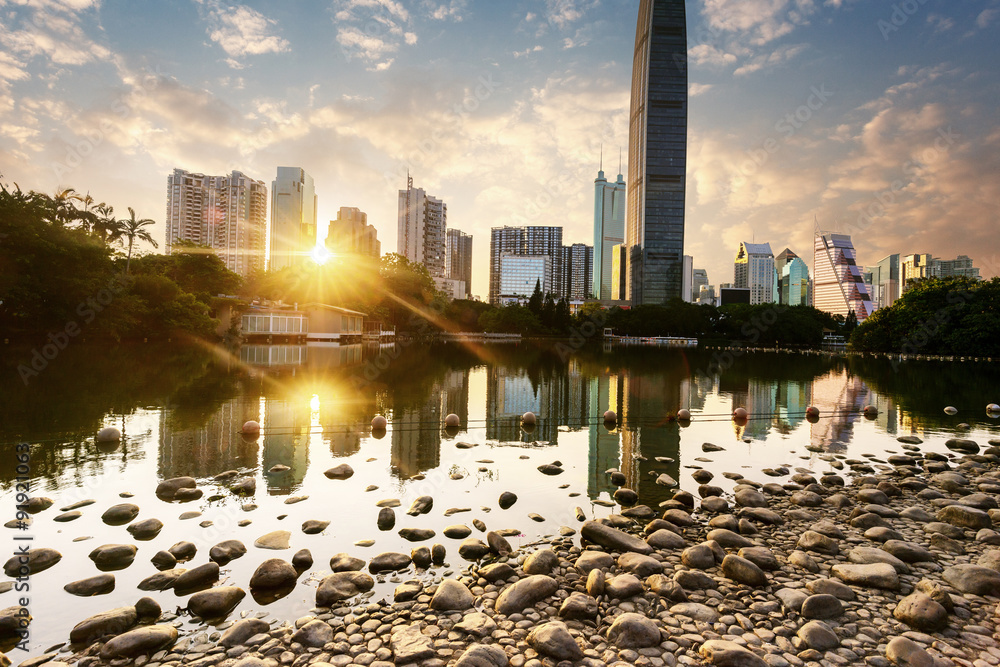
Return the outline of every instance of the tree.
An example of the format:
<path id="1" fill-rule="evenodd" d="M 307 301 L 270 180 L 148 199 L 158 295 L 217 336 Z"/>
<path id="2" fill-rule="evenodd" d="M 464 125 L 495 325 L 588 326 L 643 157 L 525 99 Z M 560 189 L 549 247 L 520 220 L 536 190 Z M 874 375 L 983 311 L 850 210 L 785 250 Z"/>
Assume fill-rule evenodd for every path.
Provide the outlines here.
<path id="1" fill-rule="evenodd" d="M 536 317 L 541 315 L 544 299 L 541 289 L 540 280 L 536 279 L 536 284 L 533 293 L 529 299 L 527 307 Z"/>
<path id="2" fill-rule="evenodd" d="M 128 207 L 130 217 L 118 220 L 118 227 L 116 230 L 116 235 L 117 239 L 128 238 L 128 245 L 126 269 L 126 274 L 130 273 L 130 265 L 133 246 L 136 239 L 150 243 L 154 248 L 158 248 L 158 243 L 149 233 L 149 231 L 144 228 L 155 224 L 155 221 L 151 219 L 137 219 L 135 211 L 132 207 Z"/>

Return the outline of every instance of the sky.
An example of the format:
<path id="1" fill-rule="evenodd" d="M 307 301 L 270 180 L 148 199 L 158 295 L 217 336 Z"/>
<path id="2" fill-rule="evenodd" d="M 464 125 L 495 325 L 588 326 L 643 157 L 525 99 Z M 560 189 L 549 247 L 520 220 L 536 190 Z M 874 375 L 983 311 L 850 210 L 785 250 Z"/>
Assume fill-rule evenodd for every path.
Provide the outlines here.
<path id="1" fill-rule="evenodd" d="M 5 183 L 49 193 L 66 186 L 158 222 L 153 237 L 163 239 L 167 176 L 175 167 L 215 175 L 237 169 L 270 185 L 278 166 L 301 166 L 316 179 L 321 238 L 341 205 L 361 208 L 378 230 L 384 253 L 396 250 L 397 193 L 410 171 L 417 186 L 448 203 L 448 224 L 474 236 L 473 294 L 488 295 L 489 229 L 504 224 L 562 225 L 565 243 L 593 242 L 594 180 L 602 160 L 610 181 L 618 172 L 619 152 L 627 153 L 632 58 L 639 0 L 312 0 L 235 3 L 218 0 L 0 0 L 0 172 Z M 811 266 L 814 229 L 852 234 L 861 264 L 871 264 L 891 253 L 929 253 L 941 258 L 970 255 L 985 277 L 1000 275 L 1000 135 L 999 0 L 689 0 L 687 6 L 690 97 L 685 250 L 715 285 L 733 281 L 733 260 L 741 241 L 769 242 L 775 254 L 789 246 Z"/>

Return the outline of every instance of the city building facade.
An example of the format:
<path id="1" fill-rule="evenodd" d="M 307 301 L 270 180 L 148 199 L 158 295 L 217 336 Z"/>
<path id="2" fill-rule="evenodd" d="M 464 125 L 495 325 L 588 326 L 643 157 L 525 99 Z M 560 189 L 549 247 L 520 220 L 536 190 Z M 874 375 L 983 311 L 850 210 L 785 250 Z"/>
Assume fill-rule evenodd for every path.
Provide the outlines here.
<path id="1" fill-rule="evenodd" d="M 316 245 L 317 227 L 317 200 L 313 179 L 305 170 L 297 167 L 278 167 L 276 177 L 271 184 L 271 217 L 268 262 L 268 269 L 274 271 L 293 266 L 299 262 L 308 259 Z"/>
<path id="2" fill-rule="evenodd" d="M 500 280 L 498 304 L 525 302 L 533 293 L 536 285 L 540 287 L 543 294 L 552 293 L 551 275 L 552 256 L 548 255 L 526 255 L 507 253 L 503 253 L 500 258 Z"/>
<path id="3" fill-rule="evenodd" d="M 768 243 L 761 244 L 742 242 L 734 262 L 734 287 L 739 288 L 748 288 L 750 292 L 750 304 L 756 304 L 769 303 L 773 302 L 775 291 L 775 263 L 773 253 Z"/>
<path id="4" fill-rule="evenodd" d="M 381 258 L 381 245 L 377 237 L 377 231 L 375 227 L 367 223 L 367 214 L 356 207 L 340 207 L 335 220 L 330 221 L 325 246 L 332 255 L 359 255 L 377 259 Z"/>
<path id="5" fill-rule="evenodd" d="M 398 203 L 397 252 L 411 261 L 424 265 L 432 278 L 445 278 L 447 211 L 447 206 L 442 200 L 426 194 L 423 189 L 413 187 L 413 179 L 408 176 L 406 189 L 398 191 Z"/>
<path id="6" fill-rule="evenodd" d="M 172 253 L 178 241 L 185 241 L 212 248 L 219 256 L 227 268 L 244 277 L 265 268 L 267 213 L 267 188 L 263 181 L 253 179 L 236 170 L 225 176 L 213 176 L 176 169 L 168 177 L 165 252 Z"/>
<path id="7" fill-rule="evenodd" d="M 694 278 L 693 257 L 689 255 L 684 255 L 682 262 L 682 285 L 681 298 L 686 302 L 694 302 Z"/>
<path id="8" fill-rule="evenodd" d="M 709 285 L 707 270 L 695 268 L 697 269 L 693 269 L 692 292 L 692 302 L 700 302 L 701 294 L 701 287 Z"/>
<path id="9" fill-rule="evenodd" d="M 570 246 L 563 246 L 569 250 L 568 257 L 568 262 L 564 262 L 564 273 L 566 277 L 566 286 L 562 296 L 569 300 L 580 301 L 587 299 L 592 293 L 592 289 L 595 285 L 594 276 L 595 247 L 585 244 L 577 243 Z"/>
<path id="10" fill-rule="evenodd" d="M 616 182 L 608 182 L 602 168 L 595 182 L 594 239 L 593 252 L 594 250 L 592 288 L 588 290 L 596 299 L 611 299 L 612 283 L 612 257 L 613 247 L 624 242 L 626 185 L 623 175 L 619 173 Z"/>
<path id="11" fill-rule="evenodd" d="M 904 292 L 909 288 L 911 281 L 934 277 L 964 277 L 976 280 L 981 280 L 980 269 L 974 267 L 972 259 L 964 255 L 959 255 L 955 260 L 945 260 L 934 258 L 929 254 L 912 254 L 904 257 L 901 262 L 900 268 L 902 291 Z"/>
<path id="12" fill-rule="evenodd" d="M 861 269 L 856 262 L 856 253 L 849 235 L 830 233 L 816 233 L 814 246 L 813 305 L 817 309 L 836 315 L 847 317 L 852 311 L 858 322 L 865 320 L 873 311 L 871 298 L 863 279 Z"/>
<path id="13" fill-rule="evenodd" d="M 866 283 L 868 284 L 874 310 L 890 306 L 900 297 L 900 254 L 892 254 L 884 258 L 874 265 L 865 268 Z"/>
<path id="14" fill-rule="evenodd" d="M 462 281 L 464 292 L 460 298 L 471 298 L 472 257 L 472 251 L 473 237 L 457 229 L 447 229 L 446 238 L 446 259 L 445 276 L 451 280 Z"/>
<path id="15" fill-rule="evenodd" d="M 775 293 L 773 301 L 780 304 L 792 306 L 803 305 L 809 305 L 809 275 L 808 268 L 804 261 L 790 249 L 786 248 L 775 259 Z"/>
<path id="16" fill-rule="evenodd" d="M 490 290 L 489 301 L 493 304 L 501 303 L 503 266 L 502 256 L 506 254 L 514 255 L 544 256 L 550 258 L 545 264 L 546 274 L 542 284 L 545 293 L 560 297 L 560 290 L 565 289 L 564 258 L 562 239 L 563 227 L 551 226 L 538 226 L 510 227 L 506 226 L 491 228 L 490 265 Z M 521 266 L 516 263 L 508 262 L 507 267 Z"/>
<path id="17" fill-rule="evenodd" d="M 625 276 L 627 297 L 633 305 L 660 304 L 682 296 L 688 96 L 686 16 L 684 0 L 641 0 L 638 15 L 632 74 L 629 132 L 627 203 L 625 244 L 627 248 Z"/>

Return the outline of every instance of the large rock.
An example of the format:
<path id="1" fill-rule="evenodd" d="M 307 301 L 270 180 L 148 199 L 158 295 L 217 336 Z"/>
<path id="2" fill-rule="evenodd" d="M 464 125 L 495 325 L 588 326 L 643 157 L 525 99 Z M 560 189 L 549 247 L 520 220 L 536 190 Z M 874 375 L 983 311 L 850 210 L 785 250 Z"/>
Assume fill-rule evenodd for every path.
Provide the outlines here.
<path id="1" fill-rule="evenodd" d="M 839 640 L 837 636 L 827 624 L 821 621 L 814 620 L 805 624 L 798 630 L 797 635 L 808 647 L 821 652 L 833 649 L 839 646 Z"/>
<path id="2" fill-rule="evenodd" d="M 321 581 L 316 594 L 316 606 L 321 607 L 330 607 L 339 602 L 345 600 L 372 589 L 374 585 L 374 579 L 366 573 L 355 571 L 334 572 L 327 576 Z"/>
<path id="3" fill-rule="evenodd" d="M 491 553 L 490 546 L 476 538 L 469 537 L 461 542 L 458 551 L 460 556 L 465 559 L 472 561 L 481 559 Z"/>
<path id="4" fill-rule="evenodd" d="M 465 614 L 460 622 L 453 626 L 454 629 L 481 638 L 489 636 L 496 630 L 497 626 L 496 622 L 487 615 L 481 612 L 473 612 Z"/>
<path id="5" fill-rule="evenodd" d="M 354 473 L 353 467 L 345 463 L 336 466 L 325 471 L 324 474 L 327 478 L 332 479 L 342 480 L 350 478 Z"/>
<path id="6" fill-rule="evenodd" d="M 719 612 L 713 608 L 703 604 L 691 602 L 686 602 L 672 605 L 668 611 L 673 615 L 679 615 L 688 617 L 694 620 L 709 623 L 714 623 L 718 621 L 720 617 Z"/>
<path id="7" fill-rule="evenodd" d="M 467 649 L 455 664 L 454 667 L 508 667 L 509 662 L 505 652 L 502 648 L 494 644 L 474 644 Z"/>
<path id="8" fill-rule="evenodd" d="M 304 534 L 316 534 L 321 532 L 329 526 L 330 521 L 318 520 L 313 519 L 303 522 L 301 529 Z"/>
<path id="9" fill-rule="evenodd" d="M 583 658 L 583 651 L 569 632 L 565 624 L 559 621 L 550 621 L 537 626 L 527 635 L 527 643 L 539 653 L 561 661 L 563 660 L 576 661 Z"/>
<path id="10" fill-rule="evenodd" d="M 646 538 L 646 543 L 656 550 L 681 549 L 685 548 L 687 544 L 686 540 L 676 532 L 666 529 L 657 529 Z"/>
<path id="11" fill-rule="evenodd" d="M 70 633 L 70 642 L 74 644 L 88 644 L 105 635 L 119 635 L 127 631 L 136 625 L 138 621 L 138 614 L 134 606 L 128 606 L 113 609 L 93 615 L 75 625 Z"/>
<path id="12" fill-rule="evenodd" d="M 173 499 L 178 489 L 187 488 L 191 489 L 196 488 L 196 480 L 192 477 L 177 477 L 161 481 L 157 486 L 155 492 L 158 497 L 165 500 Z"/>
<path id="13" fill-rule="evenodd" d="M 586 576 L 594 569 L 607 569 L 611 567 L 615 564 L 614 558 L 609 554 L 599 551 L 591 550 L 587 550 L 582 552 L 576 561 L 574 566 L 580 574 Z"/>
<path id="14" fill-rule="evenodd" d="M 384 572 L 406 570 L 412 562 L 412 557 L 404 553 L 394 552 L 385 552 L 374 557 L 370 562 L 368 568 L 371 573 L 376 574 Z"/>
<path id="15" fill-rule="evenodd" d="M 736 504 L 742 507 L 747 507 L 766 508 L 769 504 L 765 496 L 760 492 L 754 489 L 748 488 L 743 488 L 735 493 Z"/>
<path id="16" fill-rule="evenodd" d="M 891 662 L 899 667 L 933 667 L 937 664 L 932 656 L 914 641 L 906 637 L 896 637 L 888 642 L 886 649 L 886 656 Z"/>
<path id="17" fill-rule="evenodd" d="M 572 620 L 581 620 L 592 619 L 597 616 L 599 609 L 598 604 L 596 599 L 582 592 L 573 592 L 564 601 L 560 608 L 558 613 L 561 618 Z"/>
<path id="18" fill-rule="evenodd" d="M 440 611 L 464 611 L 472 607 L 475 601 L 473 594 L 465 585 L 453 579 L 444 579 L 438 586 L 436 591 L 430 602 L 430 608 Z"/>
<path id="19" fill-rule="evenodd" d="M 113 574 L 103 574 L 72 582 L 64 586 L 64 590 L 74 595 L 84 597 L 106 594 L 114 590 L 115 586 L 115 578 Z"/>
<path id="20" fill-rule="evenodd" d="M 531 575 L 516 582 L 502 591 L 499 596 L 496 603 L 496 611 L 501 614 L 506 615 L 518 613 L 551 595 L 558 589 L 558 582 L 551 577 L 544 575 Z"/>
<path id="21" fill-rule="evenodd" d="M 142 580 L 136 587 L 142 591 L 167 590 L 174 587 L 179 577 L 184 574 L 187 570 L 182 568 L 176 568 L 158 572 Z"/>
<path id="22" fill-rule="evenodd" d="M 827 619 L 839 617 L 844 611 L 843 603 L 834 595 L 823 593 L 808 596 L 802 603 L 800 610 L 802 617 L 810 619 Z"/>
<path id="23" fill-rule="evenodd" d="M 123 569 L 131 565 L 137 552 L 137 547 L 133 545 L 107 544 L 96 548 L 90 552 L 89 557 L 99 569 L 103 571 Z"/>
<path id="24" fill-rule="evenodd" d="M 906 574 L 910 572 L 909 566 L 897 557 L 881 549 L 870 547 L 858 546 L 851 550 L 848 555 L 849 560 L 853 563 L 861 564 L 884 563 L 891 565 L 899 574 Z"/>
<path id="25" fill-rule="evenodd" d="M 776 570 L 780 569 L 780 563 L 771 551 L 765 547 L 744 547 L 739 550 L 737 555 L 748 560 L 763 570 Z"/>
<path id="26" fill-rule="evenodd" d="M 312 648 L 320 648 L 333 640 L 334 634 L 333 628 L 325 621 L 316 619 L 306 623 L 293 633 L 291 640 L 304 646 Z"/>
<path id="27" fill-rule="evenodd" d="M 32 617 L 28 608 L 17 605 L 5 608 L 0 611 L 0 642 L 6 642 L 13 639 L 20 641 L 21 637 L 21 632 L 27 628 L 32 621 Z"/>
<path id="28" fill-rule="evenodd" d="M 258 548 L 274 550 L 281 550 L 288 549 L 290 545 L 291 532 L 284 530 L 275 530 L 260 537 L 254 542 L 254 546 Z"/>
<path id="29" fill-rule="evenodd" d="M 173 555 L 177 562 L 183 562 L 194 558 L 197 552 L 197 546 L 193 543 L 189 541 L 181 541 L 171 546 L 167 551 L 172 555 Z"/>
<path id="30" fill-rule="evenodd" d="M 250 588 L 255 589 L 275 589 L 288 588 L 296 585 L 297 573 L 293 565 L 286 561 L 276 558 L 272 558 L 261 563 L 250 578 Z"/>
<path id="31" fill-rule="evenodd" d="M 936 557 L 927 549 L 917 544 L 901 540 L 892 539 L 884 542 L 881 548 L 906 563 L 925 562 L 935 561 Z"/>
<path id="32" fill-rule="evenodd" d="M 110 660 L 116 658 L 132 658 L 142 655 L 151 654 L 173 645 L 178 635 L 177 629 L 168 625 L 151 625 L 134 629 L 119 635 L 105 643 L 100 652 L 100 657 L 105 660 Z"/>
<path id="33" fill-rule="evenodd" d="M 426 528 L 406 527 L 408 528 L 403 528 L 398 531 L 399 536 L 408 541 L 413 542 L 419 542 L 428 540 L 433 538 L 436 534 L 434 530 Z"/>
<path id="34" fill-rule="evenodd" d="M 711 531 L 707 535 L 706 540 L 716 542 L 725 549 L 736 549 L 754 546 L 750 540 L 728 529 L 719 528 Z"/>
<path id="35" fill-rule="evenodd" d="M 209 556 L 210 560 L 217 563 L 221 566 L 241 557 L 247 553 L 247 549 L 243 542 L 233 539 L 229 539 L 215 545 L 210 549 Z"/>
<path id="36" fill-rule="evenodd" d="M 154 518 L 150 518 L 144 520 L 132 523 L 127 526 L 127 531 L 137 540 L 150 540 L 156 537 L 162 529 L 164 524 L 158 519 Z"/>
<path id="37" fill-rule="evenodd" d="M 831 568 L 832 574 L 846 583 L 865 587 L 892 590 L 898 590 L 900 584 L 896 569 L 888 563 L 871 563 L 869 564 L 836 564 Z"/>
<path id="38" fill-rule="evenodd" d="M 605 585 L 605 593 L 609 599 L 614 599 L 625 600 L 642 594 L 643 590 L 642 582 L 632 574 L 620 574 L 606 580 Z"/>
<path id="39" fill-rule="evenodd" d="M 361 571 L 365 566 L 365 560 L 351 556 L 346 553 L 338 553 L 331 557 L 329 565 L 332 572 L 355 571 Z"/>
<path id="40" fill-rule="evenodd" d="M 432 637 L 422 634 L 419 624 L 405 626 L 397 626 L 390 639 L 390 645 L 394 655 L 394 661 L 396 665 L 426 660 L 433 657 L 435 653 Z"/>
<path id="41" fill-rule="evenodd" d="M 836 540 L 815 531 L 807 530 L 800 537 L 797 543 L 797 547 L 804 550 L 829 555 L 835 555 L 839 554 L 839 546 Z"/>
<path id="42" fill-rule="evenodd" d="M 209 562 L 186 571 L 177 578 L 174 585 L 175 592 L 182 594 L 186 591 L 191 591 L 207 587 L 218 580 L 220 569 L 218 563 Z"/>
<path id="43" fill-rule="evenodd" d="M 755 564 L 749 560 L 732 554 L 727 554 L 723 560 L 721 566 L 724 574 L 728 577 L 736 582 L 756 587 L 766 586 L 768 582 L 767 577 L 763 570 Z"/>
<path id="44" fill-rule="evenodd" d="M 650 556 L 643 555 L 633 552 L 628 552 L 619 557 L 617 563 L 619 570 L 633 574 L 638 577 L 645 578 L 654 574 L 662 574 L 664 569 L 663 563 Z"/>
<path id="45" fill-rule="evenodd" d="M 992 522 L 987 512 L 973 507 L 957 504 L 946 506 L 938 511 L 936 517 L 939 521 L 945 522 L 959 527 L 977 529 L 992 527 Z"/>
<path id="46" fill-rule="evenodd" d="M 495 531 L 489 531 L 486 536 L 486 541 L 490 551 L 496 555 L 503 556 L 510 554 L 513 550 L 507 539 Z M 542 573 L 544 572 L 530 572 L 531 574 Z M 461 546 L 460 549 L 460 555 L 466 556 L 461 553 Z"/>
<path id="47" fill-rule="evenodd" d="M 748 649 L 732 641 L 720 640 L 708 640 L 701 645 L 698 652 L 716 667 L 766 667 L 768 663 Z"/>
<path id="48" fill-rule="evenodd" d="M 407 512 L 408 515 L 415 516 L 428 513 L 433 508 L 433 498 L 430 496 L 421 496 L 414 500 Z"/>
<path id="49" fill-rule="evenodd" d="M 140 510 L 139 506 L 129 503 L 123 503 L 112 506 L 102 514 L 101 518 L 104 523 L 115 526 L 127 524 L 134 520 L 138 514 Z"/>
<path id="50" fill-rule="evenodd" d="M 11 557 L 4 565 L 4 573 L 8 576 L 14 578 L 21 576 L 34 575 L 51 567 L 61 560 L 62 554 L 55 549 L 47 548 L 35 548 Z"/>
<path id="51" fill-rule="evenodd" d="M 652 647 L 658 645 L 661 641 L 659 626 L 655 621 L 640 614 L 628 612 L 617 616 L 608 631 L 607 636 L 609 642 L 617 647 L 625 649 L 635 649 Z"/>
<path id="52" fill-rule="evenodd" d="M 948 622 L 948 611 L 940 604 L 921 592 L 915 592 L 900 600 L 893 612 L 895 618 L 920 631 L 936 632 L 945 628 Z"/>
<path id="53" fill-rule="evenodd" d="M 993 569 L 971 564 L 960 564 L 946 568 L 941 577 L 960 592 L 983 596 L 988 595 L 995 597 L 1000 597 L 1000 573 Z"/>
<path id="54" fill-rule="evenodd" d="M 647 555 L 653 553 L 653 548 L 645 542 L 637 537 L 628 534 L 622 531 L 605 525 L 596 521 L 591 520 L 584 523 L 581 529 L 581 535 L 589 541 L 611 550 L 622 551 L 631 551 Z"/>
<path id="55" fill-rule="evenodd" d="M 541 549 L 530 554 L 524 563 L 522 568 L 525 574 L 534 575 L 549 575 L 558 564 L 558 556 L 552 549 Z"/>
<path id="56" fill-rule="evenodd" d="M 266 622 L 257 618 L 246 618 L 238 621 L 226 630 L 219 641 L 219 645 L 229 648 L 242 645 L 252 636 L 269 631 L 271 626 Z"/>
<path id="57" fill-rule="evenodd" d="M 708 569 L 716 565 L 716 559 L 713 551 L 707 544 L 698 544 L 684 549 L 681 554 L 681 562 L 688 567 L 701 570 Z"/>
<path id="58" fill-rule="evenodd" d="M 235 586 L 225 586 L 214 588 L 196 593 L 188 599 L 188 610 L 194 615 L 207 620 L 223 618 L 233 610 L 246 595 L 245 591 Z"/>

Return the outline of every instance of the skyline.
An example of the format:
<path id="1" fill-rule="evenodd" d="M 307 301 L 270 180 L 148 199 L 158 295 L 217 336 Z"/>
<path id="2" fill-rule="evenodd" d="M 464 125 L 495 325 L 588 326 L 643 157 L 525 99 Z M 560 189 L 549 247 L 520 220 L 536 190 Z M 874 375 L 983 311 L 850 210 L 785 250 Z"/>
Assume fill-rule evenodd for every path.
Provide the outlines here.
<path id="1" fill-rule="evenodd" d="M 449 223 L 481 240 L 474 245 L 474 265 L 487 266 L 489 228 L 504 225 L 560 225 L 567 244 L 593 242 L 593 187 L 601 146 L 627 148 L 631 63 L 638 3 L 609 0 L 556 0 L 508 3 L 347 0 L 286 7 L 276 3 L 225 6 L 212 0 L 158 6 L 103 6 L 95 0 L 41 0 L 29 4 L 0 0 L 0 170 L 6 182 L 45 192 L 68 186 L 157 221 L 152 235 L 163 240 L 167 177 L 175 167 L 218 176 L 235 169 L 269 184 L 280 166 L 299 166 L 316 179 L 321 236 L 342 205 L 366 210 L 386 250 L 395 249 L 396 197 L 409 167 L 417 184 L 449 204 Z M 685 249 L 714 285 L 731 281 L 733 257 L 741 241 L 755 240 L 793 249 L 812 267 L 813 219 L 825 230 L 851 234 L 862 266 L 888 255 L 930 252 L 945 259 L 969 254 L 987 279 L 1000 273 L 992 221 L 1000 194 L 1000 129 L 992 116 L 1000 88 L 1000 74 L 990 70 L 990 37 L 1000 22 L 1000 0 L 916 3 L 912 14 L 850 0 L 706 0 L 688 3 L 689 121 Z M 471 291 L 486 300 L 488 272 L 476 270 Z"/>

